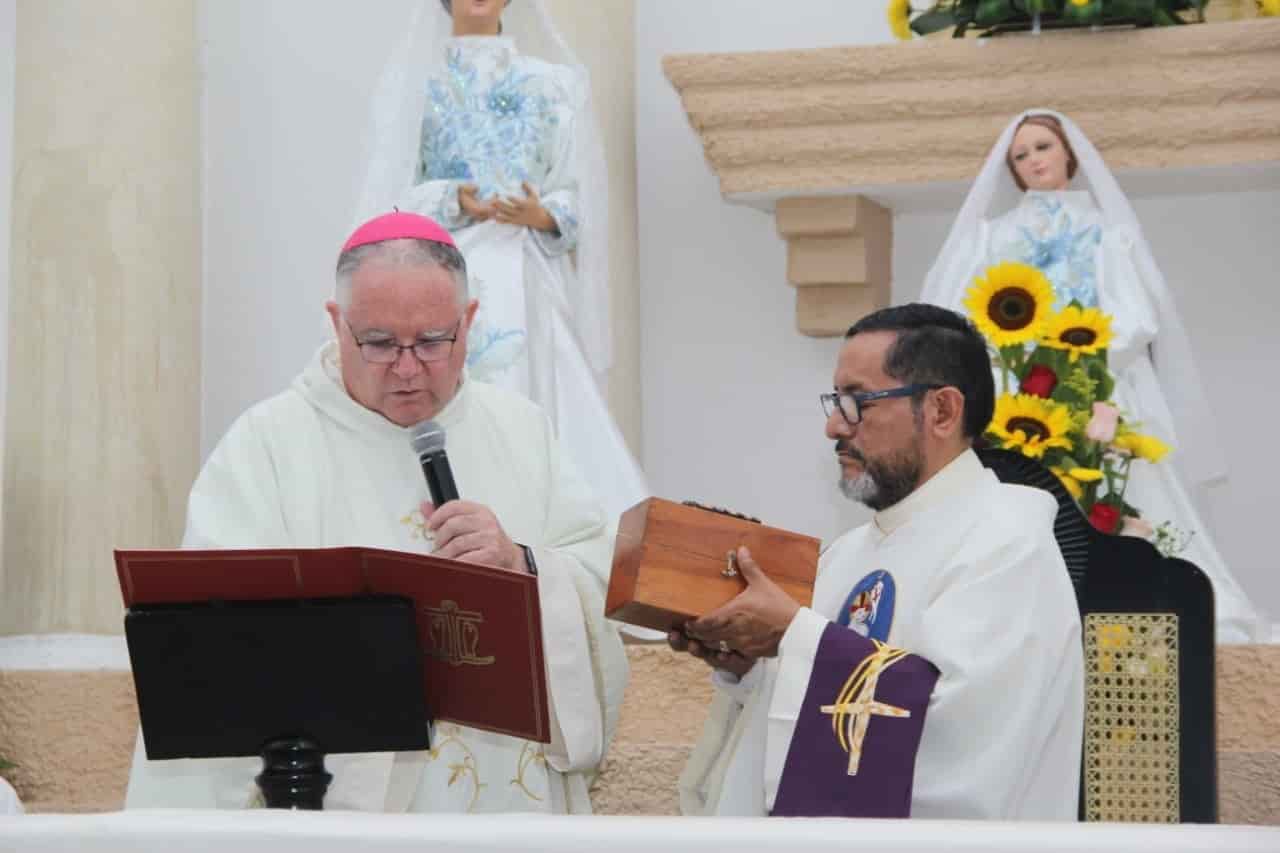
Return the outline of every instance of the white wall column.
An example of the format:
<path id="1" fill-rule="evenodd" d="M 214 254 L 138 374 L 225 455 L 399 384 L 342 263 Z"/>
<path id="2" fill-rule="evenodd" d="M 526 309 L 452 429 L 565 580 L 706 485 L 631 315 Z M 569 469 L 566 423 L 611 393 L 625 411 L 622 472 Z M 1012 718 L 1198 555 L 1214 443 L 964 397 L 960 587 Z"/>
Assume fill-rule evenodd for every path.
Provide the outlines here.
<path id="1" fill-rule="evenodd" d="M 122 609 L 112 559 L 114 547 L 176 546 L 180 538 L 186 496 L 198 462 L 200 260 L 200 86 L 194 0 L 19 0 L 16 6 L 16 76 L 7 416 L 4 455 L 4 559 L 0 574 L 0 634 L 61 632 L 120 633 Z"/>

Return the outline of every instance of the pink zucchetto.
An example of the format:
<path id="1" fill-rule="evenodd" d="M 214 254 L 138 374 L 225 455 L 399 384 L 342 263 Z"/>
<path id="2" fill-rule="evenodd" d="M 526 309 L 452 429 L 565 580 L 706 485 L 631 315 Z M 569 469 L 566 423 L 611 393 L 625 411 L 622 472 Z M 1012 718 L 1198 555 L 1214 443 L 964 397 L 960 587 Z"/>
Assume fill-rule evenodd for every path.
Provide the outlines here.
<path id="1" fill-rule="evenodd" d="M 416 214 L 397 211 L 373 218 L 359 226 L 349 237 L 341 249 L 343 253 L 363 245 L 398 239 L 417 239 L 440 243 L 456 248 L 456 244 L 449 232 L 432 219 Z"/>

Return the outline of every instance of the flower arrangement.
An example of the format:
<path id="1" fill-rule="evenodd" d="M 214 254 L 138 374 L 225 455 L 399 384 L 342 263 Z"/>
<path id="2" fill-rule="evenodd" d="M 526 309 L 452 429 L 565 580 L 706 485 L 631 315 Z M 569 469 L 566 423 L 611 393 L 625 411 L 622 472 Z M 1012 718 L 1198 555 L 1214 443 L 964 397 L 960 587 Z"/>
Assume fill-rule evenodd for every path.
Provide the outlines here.
<path id="1" fill-rule="evenodd" d="M 994 414 L 985 436 L 988 443 L 1040 460 L 1057 475 L 1096 529 L 1106 533 L 1123 533 L 1151 539 L 1169 555 L 1185 547 L 1187 539 L 1166 523 L 1155 529 L 1125 497 L 1133 463 L 1159 463 L 1172 449 L 1155 436 L 1140 433 L 1111 400 L 1115 383 L 1107 365 L 1107 348 L 1112 340 L 1111 317 L 1097 308 L 1083 308 L 1075 301 L 1060 311 L 1053 310 L 1054 293 L 1051 283 L 1037 267 L 1008 261 L 986 269 L 969 290 L 964 304 L 972 321 L 987 340 L 1001 375 Z"/>
<path id="2" fill-rule="evenodd" d="M 923 0 L 890 0 L 886 13 L 892 30 L 899 39 L 910 39 L 913 33 L 924 35 L 952 27 L 954 37 L 963 37 L 970 28 L 982 29 L 981 36 L 991 36 L 1003 31 L 1122 25 L 1141 26 L 1165 26 L 1204 21 L 1204 10 L 1210 0 L 935 0 L 931 3 Z M 1260 9 L 1280 0 L 1258 0 Z"/>

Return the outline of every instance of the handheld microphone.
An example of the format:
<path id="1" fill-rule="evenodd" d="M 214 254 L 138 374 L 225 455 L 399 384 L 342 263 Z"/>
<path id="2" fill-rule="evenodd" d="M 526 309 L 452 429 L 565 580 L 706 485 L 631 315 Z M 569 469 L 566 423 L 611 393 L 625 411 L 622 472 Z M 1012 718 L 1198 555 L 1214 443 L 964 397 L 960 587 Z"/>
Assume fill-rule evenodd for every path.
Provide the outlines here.
<path id="1" fill-rule="evenodd" d="M 433 420 L 425 420 L 410 427 L 411 445 L 418 455 L 433 503 L 437 508 L 447 502 L 460 498 L 445 449 L 445 430 Z"/>

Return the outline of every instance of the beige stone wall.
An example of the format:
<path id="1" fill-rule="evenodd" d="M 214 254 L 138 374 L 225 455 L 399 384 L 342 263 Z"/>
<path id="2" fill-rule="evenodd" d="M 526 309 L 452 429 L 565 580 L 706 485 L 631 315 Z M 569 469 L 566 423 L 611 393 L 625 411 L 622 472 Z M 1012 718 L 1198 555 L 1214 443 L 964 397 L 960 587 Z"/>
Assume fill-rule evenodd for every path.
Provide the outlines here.
<path id="1" fill-rule="evenodd" d="M 1251 823 L 1280 824 L 1280 666 L 1280 646 L 1232 646 L 1227 653 L 1218 655 L 1218 722 L 1220 806 L 1224 821 Z"/>
<path id="2" fill-rule="evenodd" d="M 181 534 L 185 501 L 198 459 L 200 292 L 198 63 L 193 0 L 24 0 L 18 4 L 12 261 L 4 475 L 3 564 L 0 568 L 0 635 L 64 631 L 120 633 L 122 608 L 111 560 L 112 547 L 176 546 Z"/>
<path id="3" fill-rule="evenodd" d="M 138 717 L 130 677 L 124 672 L 0 672 L 0 746 L 19 767 L 6 773 L 31 811 L 102 811 L 122 806 Z M 591 794 L 596 813 L 616 815 L 678 815 L 675 781 L 702 726 L 712 693 L 704 664 L 669 652 L 664 646 L 628 646 L 632 670 L 617 738 Z M 1280 646 L 1228 646 L 1218 650 L 1219 784 L 1222 822 L 1280 825 L 1280 728 L 1273 722 L 1280 718 Z"/>

